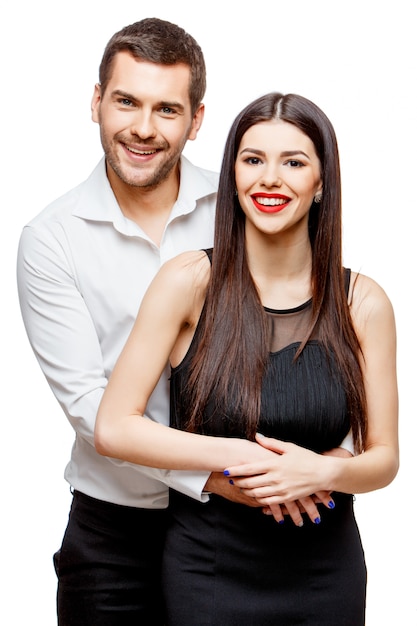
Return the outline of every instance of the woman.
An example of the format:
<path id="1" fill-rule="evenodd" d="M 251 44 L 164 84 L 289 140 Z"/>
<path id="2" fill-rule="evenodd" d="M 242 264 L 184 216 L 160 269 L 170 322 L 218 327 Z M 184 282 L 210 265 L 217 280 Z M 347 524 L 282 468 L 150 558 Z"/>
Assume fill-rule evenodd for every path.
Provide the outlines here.
<path id="1" fill-rule="evenodd" d="M 164 574 L 168 625 L 190 625 L 345 624 L 350 626 L 364 624 L 366 567 L 350 494 L 378 489 L 392 482 L 398 468 L 396 346 L 394 313 L 385 292 L 371 279 L 342 268 L 340 171 L 337 144 L 332 124 L 318 107 L 302 96 L 271 93 L 248 105 L 235 120 L 227 140 L 219 185 L 214 252 L 188 252 L 167 263 L 153 282 L 143 302 L 134 329 L 112 375 L 97 418 L 96 443 L 99 452 L 133 462 L 167 468 L 225 470 L 233 486 L 273 509 L 277 520 L 283 504 L 320 493 L 328 507 L 320 506 L 320 524 L 277 526 L 274 519 L 255 510 L 214 496 L 204 505 L 177 493 L 170 494 L 171 522 L 165 552 Z M 168 358 L 171 364 L 171 430 L 143 418 L 147 400 Z M 357 453 L 353 458 L 338 458 L 324 454 L 339 445 L 351 428 Z M 322 493 L 334 492 L 328 501 Z"/>

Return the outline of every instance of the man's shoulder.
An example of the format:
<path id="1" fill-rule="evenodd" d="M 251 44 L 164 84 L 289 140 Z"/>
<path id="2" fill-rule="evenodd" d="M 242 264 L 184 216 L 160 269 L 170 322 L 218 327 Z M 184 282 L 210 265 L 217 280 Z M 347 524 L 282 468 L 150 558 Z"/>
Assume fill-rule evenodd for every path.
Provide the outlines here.
<path id="1" fill-rule="evenodd" d="M 91 194 L 93 192 L 95 181 L 100 175 L 101 168 L 105 172 L 101 161 L 93 171 L 88 178 L 66 192 L 51 202 L 27 223 L 25 227 L 42 228 L 54 223 L 62 223 L 72 216 L 79 205 L 83 196 L 87 193 Z"/>
<path id="2" fill-rule="evenodd" d="M 206 169 L 198 166 L 194 166 L 205 179 L 211 184 L 212 184 L 214 189 L 217 190 L 219 179 L 219 173 L 215 171 Z"/>
<path id="3" fill-rule="evenodd" d="M 50 203 L 28 222 L 27 226 L 32 227 L 40 226 L 49 222 L 52 221 L 65 219 L 68 215 L 71 215 L 73 207 L 75 207 L 77 203 L 77 199 L 79 198 L 80 190 L 84 183 L 81 183 L 54 200 Z"/>
<path id="4" fill-rule="evenodd" d="M 196 165 L 183 155 L 181 156 L 181 177 L 183 184 L 190 185 L 192 180 L 195 186 L 199 186 L 206 195 L 217 192 L 219 177 L 219 173 Z"/>

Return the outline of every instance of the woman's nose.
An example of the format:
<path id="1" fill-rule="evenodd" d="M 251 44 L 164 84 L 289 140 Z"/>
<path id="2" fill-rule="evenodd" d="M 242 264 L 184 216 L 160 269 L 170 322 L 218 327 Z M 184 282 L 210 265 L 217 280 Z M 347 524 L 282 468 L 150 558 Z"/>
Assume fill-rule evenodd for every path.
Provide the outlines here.
<path id="1" fill-rule="evenodd" d="M 276 166 L 270 165 L 264 169 L 261 182 L 267 187 L 281 187 L 282 181 L 277 170 Z"/>

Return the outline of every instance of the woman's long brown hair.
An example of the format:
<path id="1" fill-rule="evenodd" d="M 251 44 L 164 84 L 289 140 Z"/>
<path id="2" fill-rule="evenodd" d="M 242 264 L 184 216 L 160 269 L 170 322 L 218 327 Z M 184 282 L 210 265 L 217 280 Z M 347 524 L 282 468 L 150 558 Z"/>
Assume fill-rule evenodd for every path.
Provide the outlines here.
<path id="1" fill-rule="evenodd" d="M 249 104 L 236 118 L 227 138 L 221 170 L 217 203 L 212 271 L 199 329 L 200 341 L 191 363 L 189 383 L 190 403 L 189 430 L 198 430 L 202 428 L 204 411 L 209 400 L 215 403 L 216 410 L 225 411 L 232 401 L 235 411 L 239 410 L 246 425 L 247 436 L 252 439 L 256 431 L 260 409 L 261 386 L 269 352 L 266 316 L 248 267 L 245 245 L 245 217 L 235 193 L 235 164 L 238 147 L 245 132 L 256 123 L 279 119 L 293 124 L 311 139 L 321 164 L 322 198 L 320 203 L 313 202 L 309 213 L 309 233 L 312 251 L 312 324 L 297 353 L 297 359 L 317 326 L 320 330 L 319 340 L 334 356 L 344 384 L 355 446 L 358 451 L 362 449 L 366 434 L 366 402 L 359 341 L 353 327 L 346 294 L 342 264 L 342 224 L 340 168 L 337 142 L 333 126 L 325 114 L 312 101 L 295 94 L 270 93 Z"/>

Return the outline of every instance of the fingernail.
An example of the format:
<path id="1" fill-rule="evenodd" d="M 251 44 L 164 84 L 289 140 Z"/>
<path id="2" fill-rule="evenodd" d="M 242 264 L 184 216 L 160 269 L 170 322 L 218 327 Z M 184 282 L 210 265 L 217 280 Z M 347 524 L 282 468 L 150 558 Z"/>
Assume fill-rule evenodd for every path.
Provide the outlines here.
<path id="1" fill-rule="evenodd" d="M 234 483 L 233 479 L 229 479 L 229 483 L 232 485 L 234 485 Z"/>
<path id="2" fill-rule="evenodd" d="M 304 523 L 302 520 L 298 525 L 298 527 L 303 527 Z"/>
<path id="3" fill-rule="evenodd" d="M 265 438 L 265 437 L 262 433 L 258 432 L 256 433 L 258 437 Z"/>
<path id="4" fill-rule="evenodd" d="M 284 524 L 285 520 L 283 519 L 281 520 L 279 520 L 278 523 L 279 524 L 281 525 Z"/>
<path id="5" fill-rule="evenodd" d="M 333 500 L 330 500 L 328 503 L 328 508 L 333 509 L 335 508 L 335 504 Z"/>
<path id="6" fill-rule="evenodd" d="M 319 524 L 321 521 L 320 517 L 316 517 L 314 520 L 315 525 L 316 524 Z"/>
<path id="7" fill-rule="evenodd" d="M 229 470 L 225 469 L 227 470 L 223 470 L 225 471 L 223 472 L 225 476 L 229 476 L 230 474 Z"/>

